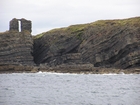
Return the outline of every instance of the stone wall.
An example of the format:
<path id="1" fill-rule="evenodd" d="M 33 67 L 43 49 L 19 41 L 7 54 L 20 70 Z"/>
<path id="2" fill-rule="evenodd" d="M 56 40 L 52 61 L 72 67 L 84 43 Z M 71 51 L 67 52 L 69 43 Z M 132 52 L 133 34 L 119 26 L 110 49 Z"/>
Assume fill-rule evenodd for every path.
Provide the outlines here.
<path id="1" fill-rule="evenodd" d="M 30 20 L 27 20 L 23 18 L 21 19 L 17 19 L 15 18 L 11 20 L 10 23 L 10 29 L 8 30 L 13 31 L 18 31 L 19 33 L 19 26 L 21 28 L 21 32 L 25 31 L 29 31 L 31 33 L 32 32 L 31 27 L 32 29 L 32 24 Z M 21 26 L 18 25 L 20 25 L 19 22 L 21 22 Z"/>
<path id="2" fill-rule="evenodd" d="M 15 18 L 10 21 L 10 25 L 9 30 L 12 31 L 19 31 L 19 28 L 18 19 Z"/>
<path id="3" fill-rule="evenodd" d="M 10 28 L 9 28 L 10 30 L 6 32 L 2 33 L 0 33 L 0 62 L 1 66 L 3 64 L 22 64 L 26 65 L 30 64 L 34 64 L 33 59 L 32 52 L 33 54 L 33 41 L 32 36 L 30 32 L 31 32 L 31 21 L 30 21 L 23 19 L 15 19 L 15 18 L 10 21 Z M 21 21 L 21 32 L 19 32 L 19 25 L 18 21 Z"/>
<path id="4" fill-rule="evenodd" d="M 20 19 L 21 23 L 21 31 L 26 31 L 24 30 L 31 32 L 32 32 L 31 27 L 31 21 L 29 20 L 24 19 Z"/>

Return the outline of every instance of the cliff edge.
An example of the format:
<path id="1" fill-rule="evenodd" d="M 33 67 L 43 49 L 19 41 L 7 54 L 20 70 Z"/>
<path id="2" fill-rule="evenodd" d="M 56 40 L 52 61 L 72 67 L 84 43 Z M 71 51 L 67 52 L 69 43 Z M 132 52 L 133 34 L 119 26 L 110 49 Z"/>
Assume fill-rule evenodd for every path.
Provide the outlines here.
<path id="1" fill-rule="evenodd" d="M 140 17 L 135 17 L 137 18 L 132 18 L 120 20 L 102 20 L 87 24 L 75 25 L 70 26 L 65 28 L 55 29 L 45 33 L 39 34 L 41 35 L 34 36 L 34 61 L 38 64 L 46 63 L 48 65 L 57 66 L 55 65 L 66 64 L 93 64 L 95 68 L 96 67 L 114 68 L 125 69 L 129 68 L 140 67 Z"/>
<path id="2" fill-rule="evenodd" d="M 21 72 L 25 71 L 32 72 L 36 72 L 40 70 L 42 71 L 69 72 L 84 72 L 101 73 L 114 71 L 121 72 L 123 68 L 124 71 L 136 72 L 140 73 L 140 17 L 136 17 L 134 18 L 125 19 L 117 20 L 101 20 L 91 23 L 85 24 L 73 25 L 68 27 L 55 29 L 40 34 L 35 36 L 31 35 L 32 28 L 30 20 L 22 19 L 14 19 L 10 21 L 10 26 L 9 31 L 0 33 L 0 72 Z M 20 23 L 21 26 L 19 26 L 19 21 Z M 21 31 L 18 29 L 21 28 Z"/>
<path id="3" fill-rule="evenodd" d="M 8 72 L 11 71 L 13 72 L 13 70 L 20 71 L 25 71 L 27 70 L 25 66 L 30 66 L 34 65 L 33 56 L 32 57 L 33 49 L 33 40 L 31 34 L 31 21 L 30 21 L 23 19 L 15 19 L 14 17 L 14 19 L 10 21 L 10 24 L 9 31 L 1 33 L 0 34 L 0 68 L 1 72 L 8 71 Z M 21 31 L 19 31 L 19 20 L 21 23 Z"/>

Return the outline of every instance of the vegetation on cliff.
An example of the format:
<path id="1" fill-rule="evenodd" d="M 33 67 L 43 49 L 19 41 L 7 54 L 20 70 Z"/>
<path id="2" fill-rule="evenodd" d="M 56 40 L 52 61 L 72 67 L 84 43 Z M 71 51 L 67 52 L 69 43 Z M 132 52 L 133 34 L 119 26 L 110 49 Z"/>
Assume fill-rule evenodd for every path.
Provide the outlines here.
<path id="1" fill-rule="evenodd" d="M 60 28 L 53 29 L 49 31 L 45 32 L 42 33 L 35 36 L 33 37 L 36 39 L 43 37 L 43 35 L 47 34 L 48 32 L 48 34 L 54 33 L 63 32 L 61 33 L 65 32 L 71 35 L 71 34 L 78 33 L 81 33 L 85 30 L 83 29 L 87 29 L 87 28 L 92 26 L 93 27 L 98 27 L 106 29 L 109 24 L 112 26 L 116 26 L 123 27 L 127 25 L 138 26 L 140 25 L 137 23 L 140 23 L 140 17 L 136 17 L 134 18 L 123 19 L 111 20 L 99 20 L 95 22 L 91 23 L 85 24 L 72 25 L 68 27 Z M 110 30 L 105 30 L 108 31 Z M 75 34 L 77 35 L 79 34 Z"/>
<path id="2" fill-rule="evenodd" d="M 85 72 L 98 73 L 108 72 L 112 71 L 118 73 L 124 71 L 120 69 L 127 69 L 128 73 L 140 73 L 140 17 L 136 17 L 134 18 L 125 19 L 117 20 L 101 20 L 91 23 L 86 24 L 72 25 L 68 27 L 60 28 L 51 30 L 47 32 L 44 32 L 40 34 L 35 36 L 31 36 L 31 21 L 23 19 L 13 19 L 10 23 L 10 30 L 6 32 L 0 34 L 0 72 L 10 71 L 15 72 L 21 71 L 35 72 L 39 70 L 63 72 L 78 72 L 76 73 Z M 18 27 L 18 21 L 22 21 L 21 28 L 21 32 L 19 32 Z"/>
<path id="3" fill-rule="evenodd" d="M 85 24 L 73 25 L 68 27 L 55 29 L 43 33 L 36 36 L 34 36 L 34 59 L 37 64 L 46 63 L 49 65 L 57 65 L 65 63 L 68 64 L 75 63 L 73 64 L 83 63 L 81 64 L 89 63 L 93 64 L 96 67 L 109 67 L 122 68 L 139 67 L 140 65 L 140 17 L 136 17 L 134 18 L 125 19 L 119 20 L 101 20 L 91 23 Z"/>

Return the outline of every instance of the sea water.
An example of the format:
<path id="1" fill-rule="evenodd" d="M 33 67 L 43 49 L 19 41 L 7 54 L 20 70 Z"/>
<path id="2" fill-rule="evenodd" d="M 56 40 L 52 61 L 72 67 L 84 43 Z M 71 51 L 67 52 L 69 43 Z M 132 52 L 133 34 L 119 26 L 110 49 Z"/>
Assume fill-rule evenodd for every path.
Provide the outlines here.
<path id="1" fill-rule="evenodd" d="M 49 73 L 45 73 L 40 72 L 36 73 L 22 73 L 4 74 L 0 74 L 0 105 L 140 105 L 140 74 L 75 74 Z"/>

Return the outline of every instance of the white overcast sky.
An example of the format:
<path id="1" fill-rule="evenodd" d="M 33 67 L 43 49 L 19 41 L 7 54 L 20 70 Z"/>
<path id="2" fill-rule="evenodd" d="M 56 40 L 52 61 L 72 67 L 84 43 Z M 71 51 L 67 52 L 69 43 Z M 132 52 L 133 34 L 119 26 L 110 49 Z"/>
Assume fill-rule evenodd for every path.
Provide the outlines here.
<path id="1" fill-rule="evenodd" d="M 66 27 L 70 25 L 77 24 L 81 24 L 88 23 L 103 19 L 103 20 L 108 19 L 120 19 L 134 17 L 140 16 L 140 0 L 0 0 L 0 32 L 5 32 L 3 31 L 9 30 L 9 21 L 14 18 L 24 18 L 32 21 L 32 34 L 35 35 L 49 30 L 55 28 Z"/>

